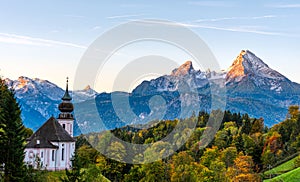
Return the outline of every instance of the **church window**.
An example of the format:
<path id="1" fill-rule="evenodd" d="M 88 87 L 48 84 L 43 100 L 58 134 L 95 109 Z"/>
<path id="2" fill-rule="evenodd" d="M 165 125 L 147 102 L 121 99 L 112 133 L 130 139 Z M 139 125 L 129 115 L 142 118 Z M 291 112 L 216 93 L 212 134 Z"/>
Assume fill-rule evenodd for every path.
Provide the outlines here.
<path id="1" fill-rule="evenodd" d="M 56 160 L 55 159 L 55 150 L 52 150 L 52 161 Z"/>
<path id="2" fill-rule="evenodd" d="M 43 158 L 43 150 L 41 153 L 41 158 Z"/>
<path id="3" fill-rule="evenodd" d="M 64 161 L 64 148 L 62 148 L 62 155 L 61 160 Z"/>
<path id="4" fill-rule="evenodd" d="M 65 124 L 63 124 L 63 128 L 65 129 Z"/>

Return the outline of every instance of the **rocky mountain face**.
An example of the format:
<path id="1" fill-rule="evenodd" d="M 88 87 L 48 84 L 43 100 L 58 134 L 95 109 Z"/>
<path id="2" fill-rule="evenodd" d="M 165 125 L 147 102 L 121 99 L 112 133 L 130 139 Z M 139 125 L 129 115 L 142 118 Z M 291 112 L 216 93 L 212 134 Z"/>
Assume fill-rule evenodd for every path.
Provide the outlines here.
<path id="1" fill-rule="evenodd" d="M 149 95 L 162 92 L 174 92 L 180 90 L 185 89 L 184 84 L 186 84 L 190 88 L 194 89 L 203 87 L 207 85 L 208 84 L 207 73 L 203 72 L 199 70 L 194 70 L 193 66 L 191 61 L 187 61 L 187 62 L 180 66 L 180 67 L 173 70 L 170 75 L 165 75 L 153 80 L 149 81 L 145 81 L 143 82 L 134 89 L 132 93 L 134 95 Z"/>
<path id="2" fill-rule="evenodd" d="M 272 69 L 259 58 L 250 51 L 242 51 L 233 63 L 229 69 L 226 77 L 226 81 L 227 85 L 244 85 L 248 83 L 248 87 L 258 87 L 262 90 L 268 91 L 272 91 L 278 93 L 282 93 L 287 92 L 287 93 L 294 89 L 297 89 L 298 84 L 295 84 L 281 74 L 276 71 Z"/>
<path id="3" fill-rule="evenodd" d="M 53 116 L 57 116 L 59 114 L 58 105 L 61 101 L 61 98 L 64 94 L 64 90 L 53 83 L 49 82 L 49 81 L 36 78 L 32 79 L 27 77 L 22 76 L 15 80 L 11 80 L 6 77 L 5 81 L 9 88 L 14 90 L 16 98 L 19 103 L 21 107 L 22 113 L 22 118 L 24 122 L 25 126 L 29 127 L 35 130 L 40 127 L 42 123 L 46 121 L 49 117 Z M 73 102 L 80 102 L 91 99 L 95 97 L 97 93 L 89 87 L 84 88 L 86 89 L 75 91 L 70 93 L 73 97 Z"/>
<path id="4" fill-rule="evenodd" d="M 226 76 L 227 100 L 227 109 L 236 112 L 249 113 L 251 116 L 264 118 L 266 124 L 270 126 L 285 119 L 287 112 L 287 108 L 291 105 L 300 105 L 300 85 L 291 81 L 280 73 L 272 69 L 253 53 L 249 51 L 242 51 L 230 67 Z"/>
<path id="5" fill-rule="evenodd" d="M 188 61 L 179 67 L 173 70 L 169 75 L 165 75 L 149 81 L 144 81 L 139 85 L 130 93 L 121 92 L 103 93 L 99 94 L 89 87 L 79 91 L 72 92 L 75 104 L 75 111 L 79 126 L 87 131 L 97 131 L 97 128 L 107 129 L 111 129 L 129 124 L 135 124 L 146 123 L 156 119 L 173 119 L 183 117 L 188 117 L 192 112 L 182 112 L 183 107 L 188 110 L 201 110 L 210 111 L 211 101 L 212 96 L 211 89 L 212 85 L 210 81 L 220 79 L 226 88 L 227 92 L 226 97 L 226 109 L 235 112 L 247 113 L 253 117 L 265 119 L 265 123 L 270 126 L 284 119 L 289 105 L 300 104 L 300 85 L 291 81 L 280 73 L 272 69 L 253 53 L 247 50 L 240 53 L 226 72 L 218 73 L 214 71 L 203 71 L 194 69 L 191 61 Z M 63 90 L 52 83 L 41 79 L 33 79 L 21 77 L 14 81 L 6 79 L 6 83 L 15 90 L 16 96 L 22 107 L 22 115 L 26 126 L 36 129 L 50 116 L 58 114 L 57 106 L 64 92 Z M 98 126 L 102 122 L 105 126 Z M 96 113 L 91 109 L 96 108 Z"/>

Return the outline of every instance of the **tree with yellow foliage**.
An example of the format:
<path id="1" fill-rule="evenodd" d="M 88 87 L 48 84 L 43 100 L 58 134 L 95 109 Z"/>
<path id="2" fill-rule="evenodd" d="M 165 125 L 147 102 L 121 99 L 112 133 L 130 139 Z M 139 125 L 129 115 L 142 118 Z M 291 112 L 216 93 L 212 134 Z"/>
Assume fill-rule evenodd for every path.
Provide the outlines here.
<path id="1" fill-rule="evenodd" d="M 244 155 L 240 154 L 234 161 L 234 165 L 233 167 L 229 167 L 227 171 L 227 175 L 231 182 L 258 182 L 262 181 L 259 176 L 255 173 L 253 171 L 254 164 L 251 156 Z"/>

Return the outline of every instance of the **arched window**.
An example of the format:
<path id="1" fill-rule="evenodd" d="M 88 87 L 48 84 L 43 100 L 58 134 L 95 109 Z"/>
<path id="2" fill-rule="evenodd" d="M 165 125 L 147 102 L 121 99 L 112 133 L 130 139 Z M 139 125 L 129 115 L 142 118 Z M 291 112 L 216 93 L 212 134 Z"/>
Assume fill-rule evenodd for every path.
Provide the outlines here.
<path id="1" fill-rule="evenodd" d="M 55 161 L 55 150 L 52 150 L 52 161 Z"/>
<path id="2" fill-rule="evenodd" d="M 64 161 L 64 148 L 62 148 L 62 153 L 61 160 Z"/>

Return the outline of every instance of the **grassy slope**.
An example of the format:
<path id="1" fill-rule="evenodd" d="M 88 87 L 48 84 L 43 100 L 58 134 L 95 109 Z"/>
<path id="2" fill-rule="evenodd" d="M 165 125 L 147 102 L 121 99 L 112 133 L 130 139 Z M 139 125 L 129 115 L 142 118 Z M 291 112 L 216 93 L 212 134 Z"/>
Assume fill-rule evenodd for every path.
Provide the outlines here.
<path id="1" fill-rule="evenodd" d="M 280 181 L 287 182 L 299 182 L 300 180 L 300 168 L 296 168 L 298 169 L 295 169 L 289 172 L 283 174 L 274 178 L 269 180 L 265 180 L 264 182 L 282 182 Z"/>
<path id="2" fill-rule="evenodd" d="M 65 175 L 65 170 L 61 170 L 63 171 L 51 171 L 47 172 L 45 181 L 50 182 L 56 181 L 60 181 L 60 177 L 64 177 Z"/>
<path id="3" fill-rule="evenodd" d="M 264 174 L 266 175 L 275 174 L 282 174 L 288 171 L 290 171 L 294 169 L 294 162 L 296 158 L 294 158 L 290 160 L 270 170 L 265 172 Z"/>

